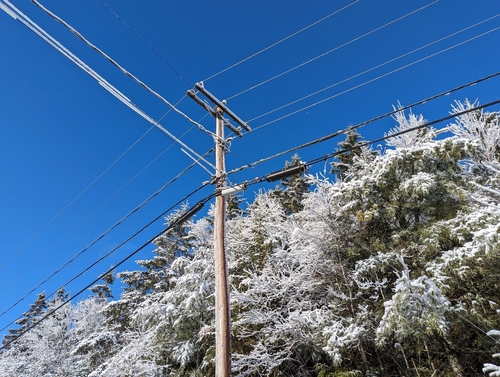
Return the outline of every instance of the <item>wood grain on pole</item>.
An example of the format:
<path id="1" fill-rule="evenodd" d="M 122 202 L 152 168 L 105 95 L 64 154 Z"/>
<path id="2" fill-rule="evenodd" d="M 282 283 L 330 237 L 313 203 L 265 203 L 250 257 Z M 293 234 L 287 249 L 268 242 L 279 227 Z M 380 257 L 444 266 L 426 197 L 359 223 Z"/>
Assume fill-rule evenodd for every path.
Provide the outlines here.
<path id="1" fill-rule="evenodd" d="M 227 274 L 227 269 L 225 253 L 224 238 L 225 204 L 225 198 L 221 195 L 216 196 L 214 220 L 214 242 L 215 276 L 215 303 L 216 331 L 216 377 L 230 377 L 230 371 L 231 355 L 230 346 L 230 325 Z M 224 185 L 225 178 L 224 147 L 221 141 L 224 139 L 224 133 L 222 116 L 222 112 L 217 109 L 216 122 L 216 167 L 217 189 L 221 189 Z"/>

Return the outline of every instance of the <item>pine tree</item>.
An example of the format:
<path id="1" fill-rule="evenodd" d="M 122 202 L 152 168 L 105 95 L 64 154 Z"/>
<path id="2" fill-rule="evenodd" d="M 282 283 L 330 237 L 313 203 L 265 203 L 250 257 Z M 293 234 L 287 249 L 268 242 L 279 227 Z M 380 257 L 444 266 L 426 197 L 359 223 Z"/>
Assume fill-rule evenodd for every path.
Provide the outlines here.
<path id="1" fill-rule="evenodd" d="M 280 183 L 282 187 L 278 187 L 272 192 L 280 201 L 287 215 L 289 215 L 298 212 L 302 209 L 302 201 L 305 195 L 309 190 L 309 185 L 302 172 L 299 174 L 282 179 Z M 295 154 L 290 162 L 286 160 L 284 168 L 285 169 L 303 165 L 299 156 Z"/>
<path id="2" fill-rule="evenodd" d="M 112 271 L 102 277 L 103 283 L 94 285 L 90 289 L 90 291 L 94 293 L 99 299 L 104 300 L 112 299 L 113 297 L 112 291 L 110 285 L 113 284 L 114 280 L 114 276 Z"/>
<path id="3" fill-rule="evenodd" d="M 331 167 L 330 174 L 335 174 L 338 180 L 343 181 L 348 179 L 349 174 L 349 170 L 352 168 L 355 158 L 360 156 L 362 152 L 362 147 L 360 147 L 362 138 L 360 134 L 354 129 L 349 129 L 346 135 L 345 141 L 339 142 L 339 147 L 336 152 L 345 151 L 347 152 L 339 153 L 336 157 L 337 161 L 331 163 Z"/>
<path id="4" fill-rule="evenodd" d="M 245 211 L 239 207 L 244 200 L 237 195 L 228 195 L 226 198 L 226 211 L 227 215 L 226 215 L 228 220 L 231 220 L 237 217 L 245 215 Z"/>
<path id="5" fill-rule="evenodd" d="M 5 346 L 10 342 L 15 340 L 19 334 L 23 332 L 29 328 L 40 319 L 47 309 L 47 304 L 46 299 L 45 292 L 41 292 L 43 293 L 38 294 L 36 299 L 34 303 L 30 305 L 30 309 L 26 312 L 25 312 L 21 318 L 15 321 L 15 322 L 19 327 L 15 329 L 9 329 L 9 334 L 4 337 L 2 344 Z"/>
<path id="6" fill-rule="evenodd" d="M 34 310 L 36 319 L 31 322 L 31 328 L 16 340 L 0 358 L 0 376 L 24 375 L 29 376 L 68 376 L 75 375 L 76 367 L 70 354 L 74 343 L 70 333 L 71 324 L 70 319 L 71 306 L 63 304 L 67 301 L 68 295 L 62 288 L 47 304 L 44 297 L 39 296 L 36 303 L 32 308 L 44 308 Z"/>

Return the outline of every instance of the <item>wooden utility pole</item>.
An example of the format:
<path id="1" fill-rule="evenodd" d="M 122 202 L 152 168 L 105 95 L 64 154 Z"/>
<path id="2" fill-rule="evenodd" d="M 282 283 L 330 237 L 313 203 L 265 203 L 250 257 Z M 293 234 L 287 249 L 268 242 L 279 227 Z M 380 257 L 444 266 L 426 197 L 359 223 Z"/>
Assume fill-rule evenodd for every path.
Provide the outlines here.
<path id="1" fill-rule="evenodd" d="M 225 197 L 221 195 L 217 195 L 215 201 L 214 228 L 214 248 L 215 270 L 215 289 L 216 333 L 216 362 L 215 377 L 230 377 L 230 371 L 231 353 L 230 350 L 230 327 L 229 304 L 229 298 L 227 276 L 227 269 L 225 253 L 224 231 L 225 209 Z M 216 190 L 220 191 L 225 185 L 224 130 L 222 114 L 222 109 L 216 107 L 216 148 L 215 152 L 216 164 Z"/>
<path id="2" fill-rule="evenodd" d="M 216 189 L 216 197 L 214 219 L 214 246 L 215 280 L 215 308 L 216 354 L 215 377 L 229 377 L 231 368 L 230 321 L 229 298 L 228 279 L 224 240 L 225 206 L 225 195 L 243 190 L 246 185 L 240 185 L 225 189 L 225 150 L 224 127 L 228 127 L 232 132 L 241 137 L 241 128 L 250 132 L 250 127 L 228 108 L 225 101 L 220 101 L 204 88 L 203 83 L 196 83 L 195 87 L 214 104 L 215 108 L 211 107 L 197 96 L 194 90 L 188 90 L 187 95 L 204 108 L 216 119 L 215 149 L 216 167 L 215 179 Z M 222 115 L 226 114 L 242 127 L 236 128 Z"/>

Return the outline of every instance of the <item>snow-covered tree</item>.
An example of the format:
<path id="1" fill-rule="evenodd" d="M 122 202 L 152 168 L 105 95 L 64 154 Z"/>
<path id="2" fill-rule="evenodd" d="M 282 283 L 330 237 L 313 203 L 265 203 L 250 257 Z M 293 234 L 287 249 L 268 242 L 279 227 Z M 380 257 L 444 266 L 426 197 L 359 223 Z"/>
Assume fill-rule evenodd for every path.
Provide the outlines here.
<path id="1" fill-rule="evenodd" d="M 490 363 L 485 363 L 483 369 L 482 368 L 483 373 L 487 373 L 490 377 L 499 377 L 500 375 L 500 366 Z M 487 333 L 488 336 L 492 337 L 496 337 L 500 339 L 500 331 L 496 330 L 492 330 Z M 500 358 L 500 353 L 497 353 L 493 354 L 494 359 L 495 358 Z"/>
<path id="2" fill-rule="evenodd" d="M 351 170 L 355 169 L 355 162 L 359 159 L 365 159 L 369 156 L 375 157 L 376 153 L 366 146 L 360 146 L 363 144 L 361 135 L 355 129 L 351 128 L 346 134 L 345 140 L 339 143 L 339 148 L 337 148 L 337 154 L 335 158 L 337 161 L 332 162 L 330 173 L 336 175 L 336 179 L 342 181 L 348 180 L 351 174 Z"/>
<path id="3" fill-rule="evenodd" d="M 436 130 L 431 127 L 426 127 L 418 128 L 419 127 L 426 123 L 426 121 L 422 115 L 416 115 L 411 112 L 411 109 L 407 118 L 403 109 L 402 111 L 403 106 L 398 103 L 398 106 L 393 106 L 393 110 L 400 110 L 393 115 L 393 119 L 398 123 L 395 127 L 383 135 L 388 136 L 394 136 L 386 141 L 387 145 L 396 148 L 405 148 L 412 147 L 419 143 L 423 143 L 431 141 L 436 135 Z M 414 128 L 418 129 L 407 132 L 404 132 Z"/>
<path id="4" fill-rule="evenodd" d="M 498 112 L 486 112 L 480 109 L 457 116 L 455 122 L 449 125 L 449 130 L 459 137 L 472 140 L 478 143 L 484 151 L 485 157 L 488 162 L 499 161 L 500 157 L 500 117 Z M 479 101 L 471 102 L 467 98 L 464 102 L 456 101 L 452 108 L 451 114 L 456 114 L 464 111 L 473 109 L 479 105 Z"/>
<path id="5" fill-rule="evenodd" d="M 8 347 L 9 343 L 17 338 L 20 333 L 22 333 L 41 318 L 42 314 L 46 312 L 47 306 L 45 292 L 41 292 L 43 293 L 38 294 L 36 299 L 34 303 L 30 305 L 30 308 L 27 312 L 23 313 L 22 317 L 15 321 L 15 324 L 19 326 L 19 327 L 13 329 L 9 329 L 9 334 L 5 335 L 5 336 L 2 342 L 3 345 Z"/>
<path id="6" fill-rule="evenodd" d="M 500 371 L 491 355 L 498 356 L 494 330 L 486 337 L 485 330 L 500 328 L 500 240 L 500 176 L 498 114 L 475 110 L 459 117 L 446 128 L 452 135 L 437 140 L 435 129 L 423 129 L 395 136 L 379 154 L 367 149 L 341 156 L 335 164 L 337 178 L 302 174 L 285 180 L 279 190 L 259 191 L 244 209 L 240 198 L 232 198 L 225 226 L 231 303 L 233 370 L 234 376 L 311 376 L 326 377 L 355 376 L 470 376 L 483 372 L 496 377 Z M 138 261 L 138 269 L 116 274 L 126 284 L 120 298 L 112 300 L 109 280 L 92 288 L 94 295 L 49 317 L 0 353 L 0 376 L 169 376 L 214 377 L 214 315 L 213 208 L 205 218 L 180 225 L 156 239 L 152 258 Z M 18 323 L 19 329 L 13 329 L 4 344 L 64 299 L 62 293 L 47 304 L 43 294 Z M 388 133 L 392 135 L 424 124 L 424 117 L 398 111 L 394 117 L 399 124 Z M 340 148 L 359 145 L 360 134 L 350 132 Z M 453 105 L 454 114 L 477 106 L 467 101 Z M 167 219 L 167 224 L 186 211 L 185 207 Z M 301 164 L 296 156 L 286 167 Z"/>
<path id="7" fill-rule="evenodd" d="M 285 178 L 280 181 L 281 187 L 277 186 L 273 193 L 280 201 L 287 215 L 298 212 L 302 209 L 302 202 L 305 193 L 309 192 L 309 186 L 303 174 L 297 174 Z M 303 164 L 299 156 L 296 154 L 292 156 L 291 162 L 287 161 L 285 163 L 284 169 L 286 169 L 299 166 Z"/>

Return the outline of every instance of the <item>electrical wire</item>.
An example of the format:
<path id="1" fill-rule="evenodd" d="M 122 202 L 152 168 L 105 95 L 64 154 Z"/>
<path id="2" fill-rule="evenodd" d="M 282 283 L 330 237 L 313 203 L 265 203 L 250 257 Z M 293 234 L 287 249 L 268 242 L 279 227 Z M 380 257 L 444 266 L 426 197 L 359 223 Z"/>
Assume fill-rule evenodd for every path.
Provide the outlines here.
<path id="1" fill-rule="evenodd" d="M 17 250 L 0 266 L 0 270 L 4 267 L 20 252 L 29 244 L 57 218 L 64 212 L 79 198 L 87 191 L 123 157 L 127 153 L 143 138 L 150 132 L 153 126 L 149 129 L 141 136 L 124 152 L 109 166 L 100 174 L 85 188 L 51 219 L 41 228 Z M 4 288 L 0 290 L 1 293 Z"/>
<path id="2" fill-rule="evenodd" d="M 0 270 L 6 265 L 20 252 L 38 236 L 42 232 L 77 200 L 81 196 L 89 189 L 116 164 L 136 145 L 155 127 L 152 126 L 130 146 L 109 166 L 100 174 L 85 188 L 51 219 L 17 250 L 0 266 Z M 54 247 L 79 226 L 84 222 L 118 193 L 146 169 L 164 153 L 171 148 L 173 144 L 172 144 L 144 168 L 103 203 L 78 224 L 44 252 L 36 261 L 25 269 L 22 273 L 17 276 L 1 289 L 0 292 L 6 289 L 11 283 L 24 274 L 27 270 L 50 250 Z M 157 122 L 161 121 L 171 110 L 170 108 Z M 185 94 L 175 105 L 177 106 L 186 96 Z M 180 136 L 181 140 L 191 129 Z"/>
<path id="3" fill-rule="evenodd" d="M 457 35 L 465 31 L 480 25 L 491 20 L 500 16 L 500 13 L 496 15 L 479 22 L 443 37 L 403 54 L 398 56 L 383 63 L 379 64 L 361 72 L 316 91 L 279 107 L 248 120 L 249 123 L 283 109 L 291 105 L 295 104 L 313 96 L 327 90 L 351 80 L 355 78 L 363 75 L 374 70 L 403 58 L 423 49 Z"/>
<path id="4" fill-rule="evenodd" d="M 53 244 L 49 247 L 34 260 L 21 272 L 17 276 L 12 279 L 0 289 L 0 292 L 2 292 L 18 279 L 22 276 L 31 268 L 35 265 L 47 255 L 47 253 L 60 243 L 64 239 L 76 229 L 80 226 L 127 186 L 133 181 L 156 161 L 173 146 L 171 145 L 165 149 L 143 168 L 128 181 L 96 208 L 63 236 Z M 32 293 L 36 289 L 40 287 L 40 285 L 48 281 L 52 276 L 52 275 L 43 282 L 27 294 Z M 168 185 L 164 185 L 161 189 L 162 191 L 168 187 Z M 102 236 L 103 237 L 109 233 L 109 232 Z M 169 184 L 173 183 L 172 180 Z M 142 204 L 143 207 L 146 203 Z"/>
<path id="5" fill-rule="evenodd" d="M 308 64 L 328 55 L 333 52 L 338 50 L 361 39 L 382 29 L 399 21 L 424 9 L 432 5 L 436 4 L 439 0 L 435 0 L 435 1 L 415 10 L 408 13 L 385 24 L 376 28 L 341 45 L 336 47 L 313 58 L 308 60 L 285 71 L 261 82 L 251 87 L 237 93 L 227 98 L 227 100 L 230 100 L 270 82 L 291 72 Z"/>
<path id="6" fill-rule="evenodd" d="M 154 198 L 157 196 L 171 184 L 177 180 L 196 164 L 195 161 L 165 184 L 156 191 L 117 222 L 96 238 L 85 247 L 74 255 L 60 267 L 27 293 L 24 296 L 1 313 L 0 312 L 0 317 L 10 311 L 31 294 L 73 262 L 79 257 L 107 235 L 131 216 L 138 211 Z M 161 213 L 153 222 L 163 215 Z M 201 186 L 202 189 L 208 182 Z M 109 252 L 106 256 L 110 254 Z M 66 286 L 69 282 L 65 284 Z"/>
<path id="7" fill-rule="evenodd" d="M 254 132 L 257 130 L 276 122 L 280 121 L 298 113 L 304 111 L 335 98 L 383 78 L 412 66 L 426 60 L 436 56 L 460 46 L 467 43 L 491 33 L 500 30 L 500 26 L 480 34 L 461 42 L 454 45 L 446 48 L 410 63 L 398 68 L 357 85 L 311 104 L 294 111 L 263 124 L 254 128 L 249 132 Z"/>
<path id="8" fill-rule="evenodd" d="M 388 139 L 442 122 L 446 120 L 460 116 L 470 112 L 486 108 L 500 103 L 500 99 L 480 106 L 469 109 L 432 121 L 395 133 L 383 137 L 378 139 L 366 142 L 354 147 L 345 149 L 331 153 L 310 161 L 303 165 L 310 166 L 340 154 Z M 18 336 L 1 346 L 0 350 L 4 349 L 9 346 L 30 330 L 37 326 L 43 321 L 91 287 L 106 275 L 110 273 L 127 260 L 151 243 L 158 237 L 176 225 L 176 221 L 173 221 L 167 228 L 156 235 L 140 247 L 120 261 L 120 262 L 104 273 L 70 298 L 48 313 L 39 320 L 17 335 Z M 267 176 L 262 176 L 246 182 L 247 186 L 256 184 L 265 181 Z M 205 203 L 217 194 L 214 193 L 200 201 L 197 205 Z M 189 196 L 193 194 L 194 192 L 184 198 L 175 205 L 177 205 L 183 201 Z M 488 334 L 480 328 L 476 326 L 475 327 L 488 336 Z M 203 187 L 201 185 L 195 192 Z"/>
<path id="9" fill-rule="evenodd" d="M 37 0 L 31 0 L 31 2 L 41 9 L 48 15 L 53 18 L 64 26 L 92 49 L 97 52 L 128 77 L 130 78 L 154 96 L 163 102 L 174 111 L 185 118 L 186 120 L 195 125 L 203 132 L 207 133 L 213 137 L 217 136 L 208 130 L 202 125 L 192 119 L 187 115 L 178 109 L 172 104 L 157 92 L 153 90 L 131 73 L 124 68 L 108 55 L 96 46 L 86 39 L 83 35 L 70 25 L 45 7 Z"/>
<path id="10" fill-rule="evenodd" d="M 443 122 L 450 119 L 455 118 L 468 113 L 490 107 L 500 103 L 500 99 L 498 100 L 492 101 L 486 104 L 474 107 L 475 108 L 468 109 L 440 118 L 436 120 L 424 123 L 420 125 L 403 130 L 398 132 L 392 133 L 383 137 L 374 140 L 363 142 L 358 145 L 354 147 L 345 149 L 331 153 L 315 159 L 308 161 L 306 165 L 310 166 L 347 152 L 352 150 L 361 148 L 369 145 L 378 143 L 385 140 L 405 134 L 410 132 L 429 127 L 435 124 Z"/>
<path id="11" fill-rule="evenodd" d="M 139 35 L 136 31 L 117 14 L 109 5 L 102 0 L 99 0 L 109 11 L 129 29 L 140 41 L 144 44 L 166 65 L 178 76 L 191 88 L 194 86 L 188 82 L 177 70 L 173 68 L 173 66 L 166 61 L 156 50 Z"/>
<path id="12" fill-rule="evenodd" d="M 98 81 L 98 83 L 106 89 L 117 98 L 155 126 L 160 129 L 165 133 L 176 143 L 181 145 L 209 165 L 215 169 L 213 165 L 207 161 L 161 126 L 160 124 L 150 117 L 136 106 L 120 92 L 68 50 L 35 23 L 16 8 L 6 0 L 2 4 L 0 1 L 0 8 L 12 17 L 19 21 L 61 53 Z M 203 167 L 206 171 L 206 168 L 197 161 L 196 163 Z M 170 106 L 171 108 L 175 110 L 175 106 Z M 19 250 L 13 255 L 15 255 L 21 250 Z M 188 156 L 190 155 L 184 151 Z"/>
<path id="13" fill-rule="evenodd" d="M 358 146 L 341 151 L 337 151 L 316 159 L 310 161 L 307 165 L 312 165 L 325 160 L 346 152 L 383 141 L 393 137 L 396 137 L 406 133 L 418 130 L 422 128 L 425 128 L 430 126 L 465 114 L 470 112 L 475 111 L 495 105 L 500 103 L 500 100 L 496 100 L 483 105 L 477 106 L 476 107 L 452 114 L 448 116 L 410 128 L 402 131 L 396 132 L 378 139 L 361 143 Z"/>
<path id="14" fill-rule="evenodd" d="M 357 0 L 344 7 L 335 11 L 324 17 L 301 29 L 274 43 L 245 58 L 222 70 L 214 74 L 203 80 L 201 80 L 205 82 L 243 63 L 274 47 L 291 38 L 312 27 L 320 23 L 334 15 L 335 15 L 348 8 L 358 2 L 360 0 Z"/>
<path id="15" fill-rule="evenodd" d="M 156 127 L 169 137 L 174 142 L 190 152 L 206 164 L 215 170 L 215 166 L 206 160 L 174 135 L 142 110 L 122 93 L 86 64 L 56 40 L 49 34 L 35 23 L 28 17 L 21 12 L 7 0 L 3 0 L 0 4 L 0 8 L 27 27 L 37 35 L 74 63 L 92 77 L 104 88 L 123 103 L 143 118 Z"/>
<path id="16" fill-rule="evenodd" d="M 445 96 L 463 89 L 469 87 L 473 86 L 482 82 L 487 81 L 500 75 L 500 71 L 495 73 L 470 82 L 432 96 L 426 98 L 413 103 L 375 117 L 357 124 L 342 129 L 321 137 L 300 145 L 278 153 L 274 155 L 261 159 L 250 164 L 244 165 L 226 173 L 227 176 L 245 169 L 273 159 L 286 154 L 314 145 L 331 139 L 342 134 L 346 134 L 348 132 L 362 127 L 366 125 L 387 117 L 393 115 L 398 112 L 403 111 Z"/>
<path id="17" fill-rule="evenodd" d="M 49 312 L 40 319 L 21 332 L 13 339 L 7 342 L 0 347 L 0 351 L 8 347 L 22 336 L 31 330 L 60 309 L 82 294 L 88 289 L 90 288 L 105 276 L 113 271 L 151 243 L 157 238 L 174 227 L 180 222 L 181 218 L 178 218 L 168 225 L 167 227 L 147 241 L 141 246 L 121 260 L 115 265 L 99 276 L 94 280 L 71 297 Z M 162 214 L 160 217 L 164 215 L 195 193 L 205 186 L 200 186 L 175 204 Z M 202 205 L 215 196 L 215 194 L 211 194 L 198 202 L 193 208 L 202 204 Z M 136 233 L 137 234 L 150 225 L 152 221 Z M 80 275 L 87 271 L 92 266 L 89 266 L 85 271 L 78 275 Z M 14 322 L 6 326 L 8 327 Z M 0 330 L 2 332 L 5 328 Z M 127 240 L 122 244 L 129 241 Z M 57 292 L 56 290 L 52 295 Z"/>

